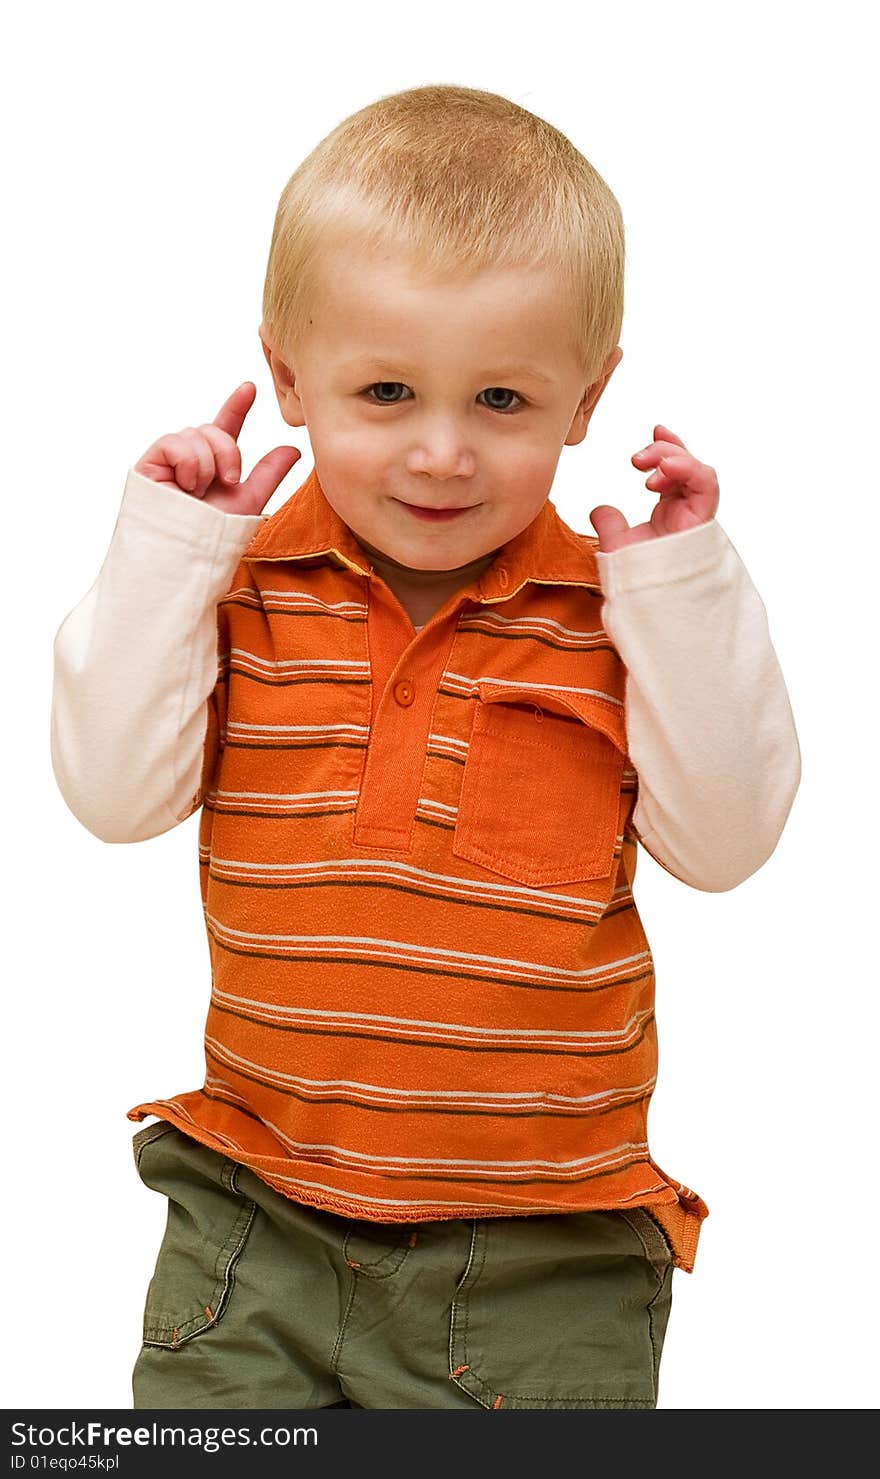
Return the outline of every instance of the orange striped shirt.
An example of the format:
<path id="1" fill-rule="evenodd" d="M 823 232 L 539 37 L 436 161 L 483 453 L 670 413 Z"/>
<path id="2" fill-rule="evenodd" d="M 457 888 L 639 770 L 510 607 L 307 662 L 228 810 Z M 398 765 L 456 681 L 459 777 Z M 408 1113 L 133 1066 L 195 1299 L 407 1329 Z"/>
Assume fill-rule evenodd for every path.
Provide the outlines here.
<path id="1" fill-rule="evenodd" d="M 602 626 L 596 539 L 566 526 L 549 499 L 527 529 L 505 545 L 476 580 L 455 592 L 418 632 L 312 474 L 252 539 L 217 610 L 219 674 L 210 701 L 200 790 L 199 863 L 212 972 L 203 1087 L 133 1107 L 129 1119 L 158 1115 L 195 1139 L 250 1167 L 280 1194 L 339 1214 L 387 1222 L 648 1207 L 667 1231 L 679 1268 L 692 1269 L 705 1202 L 657 1166 L 648 1148 L 647 1113 L 657 1071 L 653 960 L 632 893 L 637 845 L 630 823 L 638 782 L 625 747 L 625 666 Z"/>

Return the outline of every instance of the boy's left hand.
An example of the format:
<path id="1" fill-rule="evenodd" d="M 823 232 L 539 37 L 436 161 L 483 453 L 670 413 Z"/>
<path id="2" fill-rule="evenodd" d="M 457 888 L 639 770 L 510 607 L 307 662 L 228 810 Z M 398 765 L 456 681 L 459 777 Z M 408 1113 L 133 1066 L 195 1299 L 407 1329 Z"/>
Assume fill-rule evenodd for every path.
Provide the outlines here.
<path id="1" fill-rule="evenodd" d="M 649 521 L 630 528 L 624 515 L 614 506 L 600 505 L 591 511 L 590 519 L 599 537 L 599 547 L 602 552 L 610 552 L 627 545 L 690 529 L 713 518 L 719 503 L 719 486 L 714 468 L 697 460 L 689 453 L 680 439 L 668 428 L 659 424 L 654 427 L 654 442 L 632 456 L 632 460 L 638 469 L 656 468 L 647 480 L 646 487 L 660 494 Z"/>

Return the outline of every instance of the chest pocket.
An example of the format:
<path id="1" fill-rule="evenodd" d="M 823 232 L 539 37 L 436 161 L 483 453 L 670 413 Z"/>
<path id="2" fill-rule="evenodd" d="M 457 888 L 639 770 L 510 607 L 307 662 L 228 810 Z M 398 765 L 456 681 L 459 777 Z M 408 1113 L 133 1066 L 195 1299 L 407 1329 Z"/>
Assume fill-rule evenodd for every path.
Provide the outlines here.
<path id="1" fill-rule="evenodd" d="M 574 695 L 481 681 L 464 769 L 452 853 L 529 886 L 554 885 L 609 877 L 613 869 L 626 741 L 623 711 L 587 695 Z"/>

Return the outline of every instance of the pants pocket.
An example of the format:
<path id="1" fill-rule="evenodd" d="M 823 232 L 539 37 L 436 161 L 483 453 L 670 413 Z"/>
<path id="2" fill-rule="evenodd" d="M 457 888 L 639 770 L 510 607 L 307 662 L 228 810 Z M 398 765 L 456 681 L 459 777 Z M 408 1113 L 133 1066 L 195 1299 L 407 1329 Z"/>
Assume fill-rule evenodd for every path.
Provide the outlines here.
<path id="1" fill-rule="evenodd" d="M 551 1216 L 491 1219 L 474 1222 L 469 1261 L 455 1292 L 451 1314 L 449 1375 L 482 1406 L 493 1408 L 655 1408 L 660 1359 L 671 1302 L 672 1256 L 658 1227 L 653 1242 L 646 1223 L 635 1226 L 616 1210 Z"/>
<path id="2" fill-rule="evenodd" d="M 184 1134 L 162 1120 L 137 1132 L 132 1141 L 137 1170 L 144 1184 L 168 1198 L 167 1223 L 144 1307 L 143 1344 L 177 1349 L 217 1325 L 227 1310 L 235 1284 L 235 1266 L 245 1247 L 255 1216 L 257 1204 L 236 1189 L 237 1164 Z"/>

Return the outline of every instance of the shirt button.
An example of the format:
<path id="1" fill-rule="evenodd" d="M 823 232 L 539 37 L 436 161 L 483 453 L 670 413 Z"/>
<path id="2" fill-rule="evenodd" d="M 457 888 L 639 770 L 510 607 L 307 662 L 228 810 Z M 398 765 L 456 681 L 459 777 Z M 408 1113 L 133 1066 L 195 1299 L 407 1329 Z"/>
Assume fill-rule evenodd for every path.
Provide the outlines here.
<path id="1" fill-rule="evenodd" d="M 414 700 L 415 693 L 413 685 L 406 681 L 400 681 L 395 684 L 393 692 L 396 700 L 401 706 L 410 706 Z"/>
<path id="2" fill-rule="evenodd" d="M 508 572 L 505 567 L 498 567 L 497 571 L 498 583 L 502 589 L 506 589 L 509 581 Z"/>

